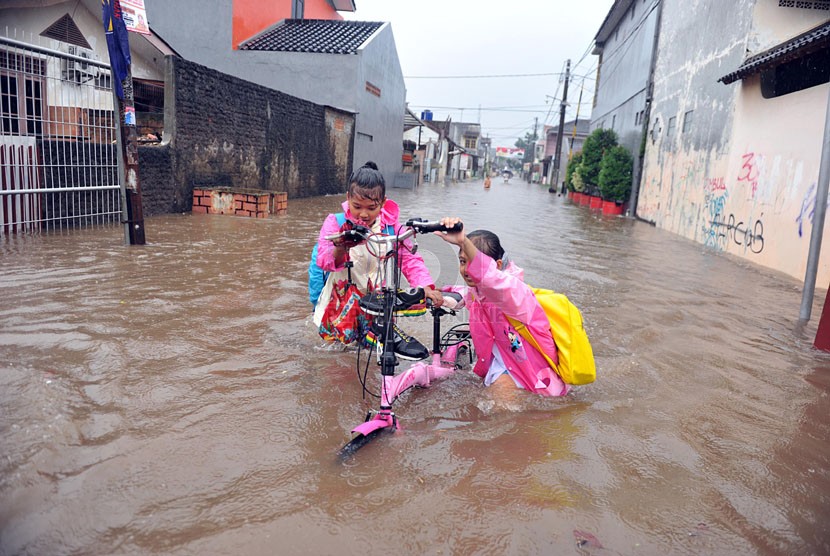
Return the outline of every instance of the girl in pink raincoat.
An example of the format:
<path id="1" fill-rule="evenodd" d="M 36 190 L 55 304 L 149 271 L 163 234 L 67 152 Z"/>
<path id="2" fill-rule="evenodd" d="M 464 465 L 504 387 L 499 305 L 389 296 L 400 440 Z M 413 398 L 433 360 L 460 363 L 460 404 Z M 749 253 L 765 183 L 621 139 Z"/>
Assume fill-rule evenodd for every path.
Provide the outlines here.
<path id="1" fill-rule="evenodd" d="M 568 393 L 569 387 L 563 382 L 536 348 L 524 340 L 508 321 L 508 316 L 525 324 L 542 349 L 556 362 L 556 348 L 550 332 L 549 321 L 530 287 L 523 282 L 523 270 L 512 262 L 508 262 L 497 235 L 485 230 L 477 230 L 467 234 L 463 231 L 455 233 L 435 233 L 444 240 L 459 247 L 460 273 L 467 287 L 444 287 L 444 291 L 457 291 L 463 295 L 463 304 L 469 311 L 470 330 L 477 358 L 473 371 L 484 379 L 485 386 L 512 380 L 517 387 L 546 396 L 560 396 Z M 457 218 L 445 218 L 440 221 L 448 228 L 461 221 Z"/>
<path id="2" fill-rule="evenodd" d="M 351 241 L 339 240 L 335 243 L 324 239 L 341 231 L 335 214 L 329 214 L 322 225 L 318 238 L 317 265 L 330 274 L 314 310 L 313 323 L 319 327 L 323 319 L 326 307 L 332 297 L 334 284 L 347 277 L 345 262 L 352 261 L 351 279 L 361 293 L 368 293 L 378 270 L 378 259 L 370 253 L 364 240 Z M 343 226 L 361 225 L 380 235 L 389 225 L 398 230 L 399 206 L 385 195 L 385 179 L 374 162 L 369 161 L 351 175 L 345 201 L 342 206 L 347 222 Z M 423 288 L 426 296 L 437 306 L 441 306 L 443 299 L 440 291 L 434 289 L 434 283 L 422 257 L 402 247 L 399 251 L 401 270 L 411 286 Z M 399 356 L 409 359 L 419 359 L 428 355 L 428 350 L 413 338 L 396 328 L 396 340 L 395 351 Z"/>

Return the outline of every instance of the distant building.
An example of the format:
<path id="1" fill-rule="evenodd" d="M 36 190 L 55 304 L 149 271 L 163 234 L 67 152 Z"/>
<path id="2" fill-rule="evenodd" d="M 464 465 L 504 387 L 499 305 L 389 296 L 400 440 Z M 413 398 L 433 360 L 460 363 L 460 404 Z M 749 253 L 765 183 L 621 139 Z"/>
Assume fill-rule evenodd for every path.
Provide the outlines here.
<path id="1" fill-rule="evenodd" d="M 590 133 L 591 119 L 580 119 L 566 122 L 563 128 L 563 139 L 560 151 L 559 176 L 559 182 L 563 179 L 568 162 L 573 153 L 581 151 L 585 140 Z M 544 177 L 544 182 L 550 185 L 553 178 L 552 173 L 556 155 L 556 148 L 559 125 L 555 126 L 545 126 L 542 139 L 543 151 L 539 158 L 543 164 L 542 172 Z"/>

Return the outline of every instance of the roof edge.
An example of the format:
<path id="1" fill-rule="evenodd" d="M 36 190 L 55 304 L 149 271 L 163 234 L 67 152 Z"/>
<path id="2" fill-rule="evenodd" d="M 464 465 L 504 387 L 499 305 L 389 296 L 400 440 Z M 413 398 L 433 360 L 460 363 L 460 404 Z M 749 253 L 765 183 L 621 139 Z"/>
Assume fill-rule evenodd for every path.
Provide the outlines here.
<path id="1" fill-rule="evenodd" d="M 748 57 L 736 70 L 721 77 L 717 81 L 727 85 L 765 70 L 773 66 L 800 58 L 806 55 L 830 46 L 830 21 L 826 21 L 791 38 L 781 42 L 763 51 Z M 817 35 L 812 39 L 810 35 Z"/>

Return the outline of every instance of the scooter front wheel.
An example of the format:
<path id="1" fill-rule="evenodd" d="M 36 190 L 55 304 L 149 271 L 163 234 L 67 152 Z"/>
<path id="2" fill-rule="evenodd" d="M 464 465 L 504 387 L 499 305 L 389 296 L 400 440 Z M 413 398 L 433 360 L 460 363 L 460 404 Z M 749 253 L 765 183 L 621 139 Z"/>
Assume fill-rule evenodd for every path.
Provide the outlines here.
<path id="1" fill-rule="evenodd" d="M 338 456 L 341 460 L 353 455 L 358 450 L 367 444 L 372 440 L 385 432 L 390 432 L 391 429 L 377 429 L 365 435 L 358 434 L 338 451 Z"/>

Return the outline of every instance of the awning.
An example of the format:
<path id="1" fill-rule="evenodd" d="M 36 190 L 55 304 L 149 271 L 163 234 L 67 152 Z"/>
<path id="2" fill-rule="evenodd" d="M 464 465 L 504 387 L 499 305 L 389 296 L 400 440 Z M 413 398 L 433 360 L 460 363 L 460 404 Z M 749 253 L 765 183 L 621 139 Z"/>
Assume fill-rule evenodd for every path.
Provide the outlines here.
<path id="1" fill-rule="evenodd" d="M 721 77 L 717 81 L 727 84 L 750 76 L 780 64 L 800 58 L 808 54 L 830 47 L 830 20 L 814 28 L 745 60 L 737 70 Z"/>

